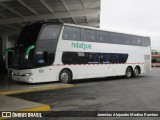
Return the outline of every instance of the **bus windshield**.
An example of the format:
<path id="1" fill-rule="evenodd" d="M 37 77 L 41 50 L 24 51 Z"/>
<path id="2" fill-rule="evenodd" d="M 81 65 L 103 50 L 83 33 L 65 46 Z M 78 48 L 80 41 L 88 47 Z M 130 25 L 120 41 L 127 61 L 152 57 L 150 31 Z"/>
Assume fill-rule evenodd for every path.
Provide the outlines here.
<path id="1" fill-rule="evenodd" d="M 15 49 L 13 67 L 15 69 L 28 69 L 35 68 L 39 67 L 46 66 L 53 64 L 56 48 L 58 39 L 62 26 L 60 25 L 51 25 L 36 23 L 27 26 L 23 28 L 21 33 L 17 41 Z M 35 48 L 30 50 L 29 52 L 28 59 L 25 59 L 25 55 L 27 48 L 31 46 L 32 45 L 36 46 L 35 47 Z"/>
<path id="2" fill-rule="evenodd" d="M 30 45 L 35 44 L 39 33 L 42 26 L 42 24 L 38 23 L 34 24 L 33 24 L 25 26 L 22 30 L 17 41 L 17 44 L 15 44 L 19 47 L 28 47 Z"/>

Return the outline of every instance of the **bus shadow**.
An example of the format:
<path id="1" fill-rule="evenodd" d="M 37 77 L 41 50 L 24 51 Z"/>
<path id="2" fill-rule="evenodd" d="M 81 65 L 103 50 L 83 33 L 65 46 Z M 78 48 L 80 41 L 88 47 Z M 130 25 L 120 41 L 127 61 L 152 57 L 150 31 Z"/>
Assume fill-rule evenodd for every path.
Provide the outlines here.
<path id="1" fill-rule="evenodd" d="M 128 79 L 124 76 L 112 76 L 114 77 L 110 77 L 98 78 L 94 78 L 84 79 L 72 80 L 71 84 L 77 84 L 90 83 L 97 82 L 112 81 L 127 80 L 135 80 L 133 81 L 138 80 L 146 77 L 150 77 L 148 76 L 140 76 L 137 78 L 130 78 Z M 58 81 L 45 82 L 39 83 L 29 83 L 23 82 L 13 81 L 12 79 L 12 84 L 20 85 L 24 86 L 22 85 L 26 86 L 27 85 L 33 86 L 36 86 L 41 85 L 39 86 L 43 85 L 41 86 L 45 85 L 43 86 L 47 85 L 62 84 Z"/>
<path id="2" fill-rule="evenodd" d="M 80 84 L 87 83 L 98 82 L 102 82 L 107 81 L 105 82 L 110 81 L 117 81 L 124 80 L 122 81 L 127 80 L 135 80 L 133 81 L 137 80 L 141 80 L 140 79 L 146 80 L 143 78 L 150 77 L 148 76 L 140 76 L 136 78 L 127 78 L 124 76 L 115 76 L 113 77 L 96 78 L 84 79 L 75 80 L 74 81 L 73 79 L 72 84 Z"/>
<path id="3" fill-rule="evenodd" d="M 123 79 L 123 80 L 127 78 L 124 77 L 123 76 L 119 77 L 111 77 L 97 78 L 84 79 L 74 80 L 73 79 L 72 84 L 78 84 L 85 83 L 98 82 L 111 81 L 115 81 Z"/>

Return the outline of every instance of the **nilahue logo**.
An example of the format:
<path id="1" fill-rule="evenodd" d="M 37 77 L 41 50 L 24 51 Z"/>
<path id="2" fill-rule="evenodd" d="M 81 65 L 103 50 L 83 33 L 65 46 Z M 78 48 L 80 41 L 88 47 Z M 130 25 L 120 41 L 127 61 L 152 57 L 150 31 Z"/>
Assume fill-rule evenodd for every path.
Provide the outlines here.
<path id="1" fill-rule="evenodd" d="M 92 44 L 86 44 L 82 42 L 75 42 L 71 44 L 72 48 L 82 48 L 84 50 L 88 49 L 92 49 Z"/>

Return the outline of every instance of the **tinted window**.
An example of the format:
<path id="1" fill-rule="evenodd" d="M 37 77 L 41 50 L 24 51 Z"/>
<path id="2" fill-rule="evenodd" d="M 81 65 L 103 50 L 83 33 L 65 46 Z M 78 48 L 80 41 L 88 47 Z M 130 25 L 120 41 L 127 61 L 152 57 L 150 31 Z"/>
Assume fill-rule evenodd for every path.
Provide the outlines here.
<path id="1" fill-rule="evenodd" d="M 73 27 L 65 26 L 64 29 L 62 38 L 65 40 L 80 40 L 80 28 Z"/>
<path id="2" fill-rule="evenodd" d="M 100 58 L 99 60 L 99 54 L 97 53 L 89 53 L 89 61 L 88 59 L 89 62 L 87 63 L 97 63 L 95 64 L 99 63 Z"/>
<path id="3" fill-rule="evenodd" d="M 112 53 L 96 53 L 84 52 L 86 53 L 82 52 L 64 52 L 62 56 L 62 62 L 65 64 L 100 64 L 104 63 L 102 64 L 109 63 L 124 63 L 126 62 L 128 58 L 128 54 Z"/>
<path id="4" fill-rule="evenodd" d="M 110 63 L 110 59 L 111 55 L 112 54 L 107 53 L 103 54 L 103 62 L 106 63 Z"/>
<path id="5" fill-rule="evenodd" d="M 111 54 L 111 63 L 120 63 L 119 54 Z"/>
<path id="6" fill-rule="evenodd" d="M 142 37 L 134 36 L 133 37 L 133 45 L 137 46 L 141 46 L 142 45 L 141 38 Z"/>
<path id="7" fill-rule="evenodd" d="M 62 56 L 62 62 L 65 64 L 75 64 L 76 63 L 75 60 L 76 62 L 76 58 L 75 54 L 77 53 L 73 52 L 64 52 Z"/>
<path id="8" fill-rule="evenodd" d="M 122 34 L 122 44 L 129 45 L 133 45 L 133 36 L 129 35 Z"/>
<path id="9" fill-rule="evenodd" d="M 76 52 L 76 64 L 84 64 L 88 63 L 87 58 L 85 57 L 87 57 L 86 53 L 82 52 L 78 52 L 77 54 Z"/>
<path id="10" fill-rule="evenodd" d="M 83 29 L 81 29 L 81 40 L 83 41 L 96 42 L 96 34 L 95 30 Z"/>
<path id="11" fill-rule="evenodd" d="M 46 25 L 43 29 L 40 36 L 39 40 L 37 42 L 37 51 L 42 51 L 55 52 L 56 50 L 57 43 L 59 35 L 61 30 L 61 26 L 59 25 Z"/>
<path id="12" fill-rule="evenodd" d="M 44 51 L 37 51 L 34 57 L 35 61 L 35 66 L 38 67 L 49 65 L 53 64 L 54 59 L 55 55 L 55 53 L 52 53 Z"/>
<path id="13" fill-rule="evenodd" d="M 119 33 L 110 33 L 110 42 L 114 44 L 121 44 L 121 34 Z"/>
<path id="14" fill-rule="evenodd" d="M 120 61 L 118 62 L 122 63 L 125 63 L 126 62 L 128 58 L 128 54 L 119 54 L 119 57 Z"/>
<path id="15" fill-rule="evenodd" d="M 28 25 L 24 27 L 23 28 L 18 38 L 17 44 L 18 46 L 27 47 L 36 43 L 38 35 L 42 26 L 43 25 L 39 23 L 35 23 L 35 24 Z"/>
<path id="16" fill-rule="evenodd" d="M 99 31 L 97 31 L 97 41 L 100 42 L 105 43 L 109 43 L 109 32 Z"/>
<path id="17" fill-rule="evenodd" d="M 46 25 L 43 29 L 42 31 L 39 39 L 42 40 L 54 39 L 58 39 L 60 33 L 61 27 L 60 25 Z"/>
<path id="18" fill-rule="evenodd" d="M 142 41 L 142 46 L 150 46 L 150 39 L 148 38 L 143 38 Z"/>

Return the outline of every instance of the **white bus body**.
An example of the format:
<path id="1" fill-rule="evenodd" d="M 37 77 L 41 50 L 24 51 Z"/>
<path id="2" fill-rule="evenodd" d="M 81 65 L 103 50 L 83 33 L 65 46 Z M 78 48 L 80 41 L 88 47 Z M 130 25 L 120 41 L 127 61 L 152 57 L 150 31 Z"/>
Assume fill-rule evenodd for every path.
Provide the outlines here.
<path id="1" fill-rule="evenodd" d="M 59 36 L 56 49 L 54 62 L 52 65 L 41 67 L 29 69 L 12 69 L 13 74 L 12 75 L 13 80 L 22 82 L 33 83 L 48 82 L 52 81 L 71 82 L 68 79 L 74 80 L 79 79 L 98 78 L 110 76 L 124 76 L 130 73 L 126 73 L 128 67 L 129 67 L 132 73 L 128 77 L 134 76 L 138 76 L 140 74 L 149 72 L 151 69 L 151 52 L 150 45 L 146 46 L 139 46 L 129 45 L 119 44 L 107 43 L 93 42 L 87 41 L 67 40 L 63 40 L 64 28 L 64 26 L 68 26 L 72 27 L 83 28 L 99 31 L 102 31 L 96 28 L 86 27 L 82 26 L 65 24 L 62 28 Z M 123 62 L 113 62 L 115 63 L 105 61 L 105 63 L 102 59 L 101 63 L 91 62 L 90 62 L 83 64 L 70 63 L 66 64 L 62 62 L 62 55 L 65 53 L 63 52 L 67 52 L 72 55 L 73 52 L 77 54 L 83 58 L 85 53 L 94 53 L 99 55 L 100 58 L 100 54 L 107 53 L 110 55 L 115 54 L 123 54 L 127 55 L 126 61 L 122 63 Z M 135 68 L 138 68 L 138 75 L 135 75 L 134 70 L 135 72 Z M 69 59 L 73 57 L 68 56 L 68 60 Z M 62 78 L 64 80 L 59 80 Z M 118 60 L 121 58 L 117 58 Z M 67 72 L 63 71 L 67 70 Z"/>

